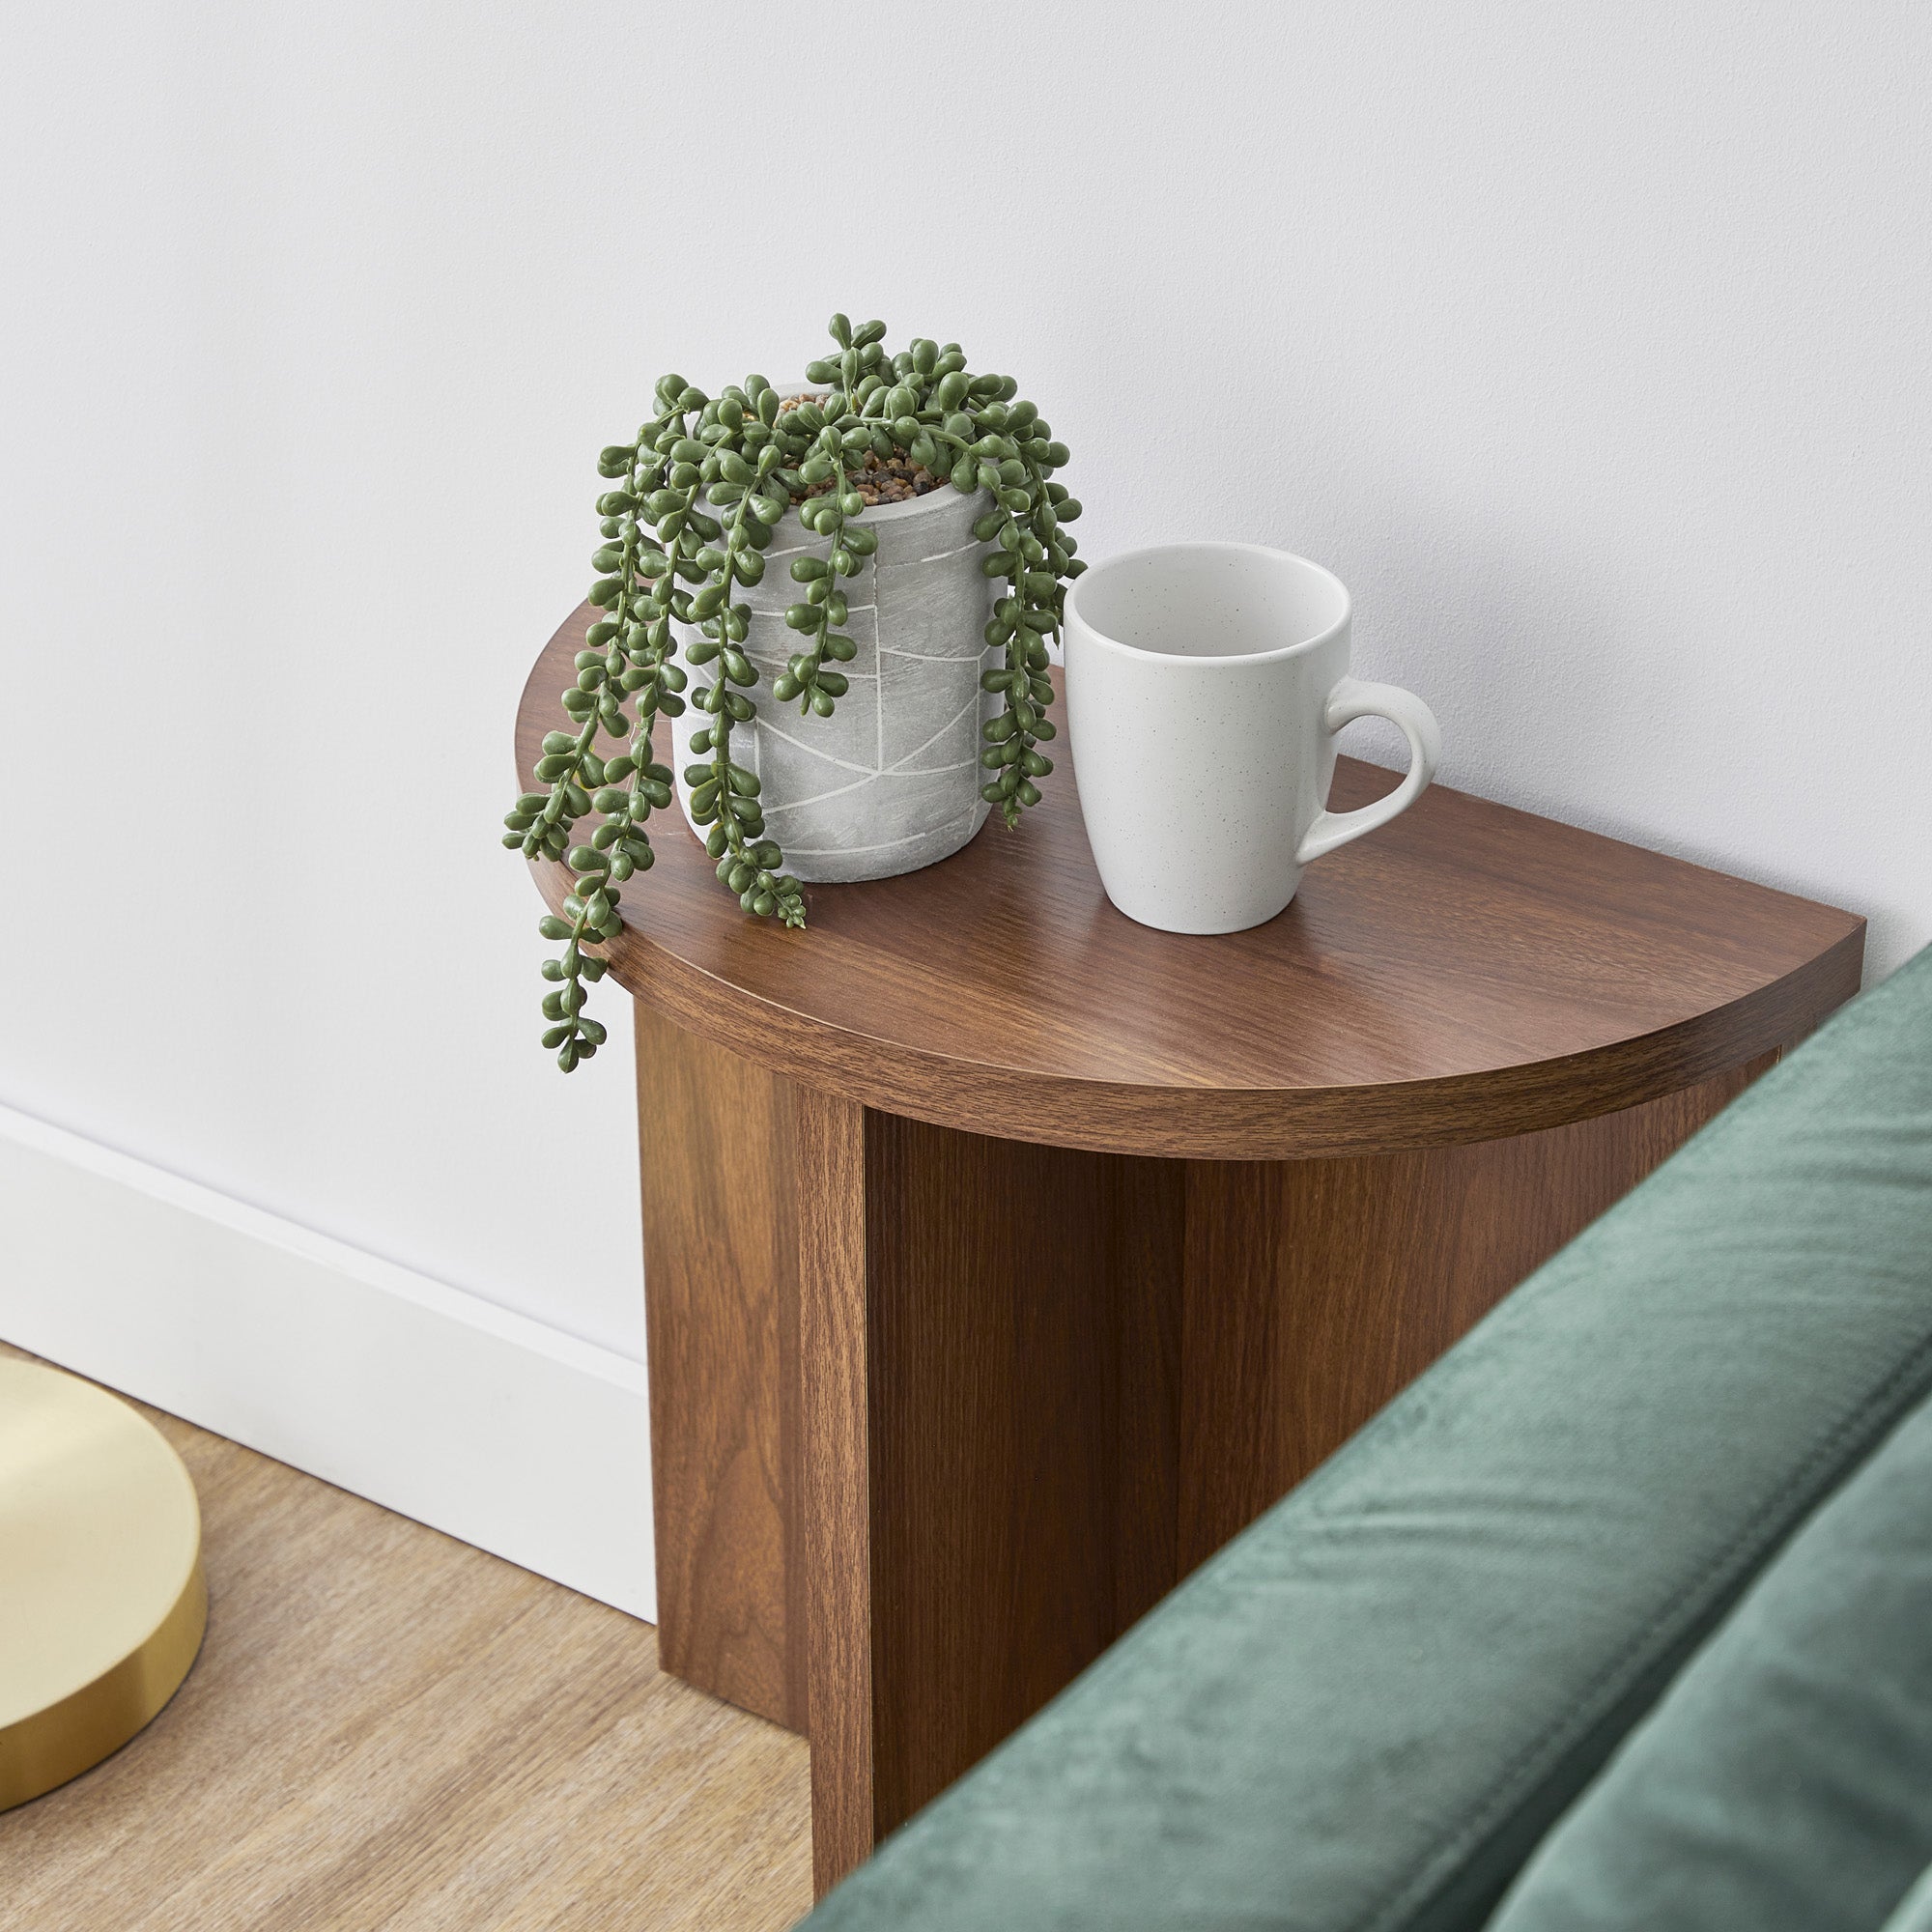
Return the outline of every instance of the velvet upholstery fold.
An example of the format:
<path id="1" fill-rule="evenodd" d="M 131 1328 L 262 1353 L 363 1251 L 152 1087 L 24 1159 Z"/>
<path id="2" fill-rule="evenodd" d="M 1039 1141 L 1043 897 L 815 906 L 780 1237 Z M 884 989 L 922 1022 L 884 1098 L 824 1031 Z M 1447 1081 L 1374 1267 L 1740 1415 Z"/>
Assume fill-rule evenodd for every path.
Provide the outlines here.
<path id="1" fill-rule="evenodd" d="M 1776 1556 L 1535 1853 L 1491 1927 L 1499 1932 L 1876 1932 L 1932 1859 L 1932 1404 L 1921 1403 Z"/>

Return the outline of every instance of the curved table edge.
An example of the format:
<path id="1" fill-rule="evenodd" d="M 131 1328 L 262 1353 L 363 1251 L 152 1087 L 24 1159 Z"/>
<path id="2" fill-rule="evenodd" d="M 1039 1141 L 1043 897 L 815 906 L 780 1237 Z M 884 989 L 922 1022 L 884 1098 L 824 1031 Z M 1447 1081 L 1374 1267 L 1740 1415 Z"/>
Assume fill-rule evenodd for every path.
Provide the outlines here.
<path id="1" fill-rule="evenodd" d="M 767 1000 L 672 953 L 633 923 L 604 951 L 617 984 L 688 1031 L 799 1084 L 889 1113 L 969 1133 L 1097 1151 L 1205 1159 L 1282 1159 L 1342 1156 L 1480 1143 L 1558 1127 L 1666 1097 L 1794 1044 L 1860 988 L 1866 922 L 1857 918 L 1842 938 L 1774 981 L 1659 1031 L 1571 1055 L 1418 1082 L 1291 1089 L 1145 1087 L 970 1061 L 868 1036 Z M 554 861 L 529 866 L 546 905 L 558 912 L 566 891 L 564 868 Z M 590 609 L 586 604 L 568 615 L 530 668 L 518 706 L 521 726 L 549 649 Z"/>
<path id="2" fill-rule="evenodd" d="M 1209 1159 L 1282 1159 L 1361 1154 L 1493 1141 L 1572 1123 L 1662 1098 L 1796 1043 L 1859 988 L 1864 937 L 1861 922 L 1840 940 L 1782 977 L 1739 998 L 1659 1031 L 1577 1054 L 1420 1082 L 1291 1089 L 1145 1087 L 996 1065 L 872 1037 L 766 1000 L 666 951 L 634 924 L 605 950 L 615 982 L 684 1029 L 799 1084 L 883 1111 L 964 1132 L 1099 1151 Z M 533 865 L 545 902 L 557 911 L 565 895 L 560 867 Z"/>

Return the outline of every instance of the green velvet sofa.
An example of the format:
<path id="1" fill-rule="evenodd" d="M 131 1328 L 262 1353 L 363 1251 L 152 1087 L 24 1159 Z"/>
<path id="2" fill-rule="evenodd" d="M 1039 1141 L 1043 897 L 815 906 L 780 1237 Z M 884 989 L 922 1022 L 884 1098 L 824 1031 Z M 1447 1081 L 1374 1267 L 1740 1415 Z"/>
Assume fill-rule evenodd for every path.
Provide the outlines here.
<path id="1" fill-rule="evenodd" d="M 1932 1932 L 1932 952 L 1849 1007 L 1517 1292 L 1326 1464 L 1164 1601 L 1053 1703 L 884 1845 L 810 1915 L 810 1932 L 1134 1932 L 1156 1927 L 1236 1932 L 1578 1932 L 1611 1927 L 1719 1932 Z"/>

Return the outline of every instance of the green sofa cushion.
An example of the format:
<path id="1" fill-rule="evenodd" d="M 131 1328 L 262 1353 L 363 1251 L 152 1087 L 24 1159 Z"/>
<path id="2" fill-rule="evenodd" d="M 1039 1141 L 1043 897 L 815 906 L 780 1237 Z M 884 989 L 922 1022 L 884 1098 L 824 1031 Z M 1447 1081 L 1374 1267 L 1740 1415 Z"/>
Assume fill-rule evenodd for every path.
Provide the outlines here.
<path id="1" fill-rule="evenodd" d="M 1792 1539 L 1533 1857 L 1492 1926 L 1497 1932 L 1875 1932 L 1932 1858 L 1932 1405 L 1921 1405 Z"/>
<path id="2" fill-rule="evenodd" d="M 1765 1559 L 1926 1388 L 1932 1363 L 1932 958 L 1926 954 L 1832 1022 L 1506 1301 L 1323 1467 L 1181 1586 L 1037 1717 L 897 1834 L 819 1906 L 813 1932 L 1042 1928 L 1362 1932 L 1479 1927 L 1525 1857 Z"/>

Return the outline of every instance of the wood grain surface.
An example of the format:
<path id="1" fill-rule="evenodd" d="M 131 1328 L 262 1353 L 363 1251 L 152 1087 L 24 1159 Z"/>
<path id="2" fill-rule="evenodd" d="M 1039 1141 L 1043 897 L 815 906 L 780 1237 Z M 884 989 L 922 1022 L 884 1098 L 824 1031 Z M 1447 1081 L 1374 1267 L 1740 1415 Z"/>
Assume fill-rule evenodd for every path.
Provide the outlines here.
<path id="1" fill-rule="evenodd" d="M 791 1083 L 680 1029 L 639 1004 L 636 1015 L 643 1235 L 650 1270 L 646 1311 L 660 1654 L 665 1669 L 801 1733 L 808 1722 L 803 1647 L 787 1640 L 797 1613 L 786 1593 L 802 1587 L 795 1506 L 797 1265 Z"/>
<path id="2" fill-rule="evenodd" d="M 1122 1264 L 1130 1221 L 1119 1210 L 1144 1185 L 1170 1208 L 1181 1195 L 1159 1181 L 1160 1163 L 963 1134 L 874 1111 L 867 1115 L 867 1352 L 873 1626 L 873 1821 L 881 1834 L 904 1820 L 1060 1690 L 1176 1579 L 1175 1475 L 1163 1461 L 1171 1440 L 1148 1396 L 1144 1357 L 1161 1355 L 1178 1283 L 1155 1270 L 1181 1253 L 1178 1227 L 1159 1227 L 1159 1245 Z"/>
<path id="3" fill-rule="evenodd" d="M 790 932 L 742 915 L 674 810 L 654 819 L 657 867 L 625 889 L 626 931 L 610 951 L 619 982 L 679 1024 L 796 1081 L 900 1115 L 993 1136 L 1133 1153 L 1237 1159 L 1346 1154 L 1495 1139 L 1627 1108 L 1717 1075 L 1800 1037 L 1858 986 L 1864 923 L 1852 915 L 1435 785 L 1390 826 L 1310 867 L 1294 904 L 1264 928 L 1210 938 L 1160 933 L 1132 923 L 1107 903 L 1090 858 L 1064 736 L 1044 801 L 1012 835 L 994 822 L 953 859 L 900 879 L 810 889 L 809 928 Z M 518 769 L 527 774 L 582 640 L 588 607 L 567 619 L 534 666 L 518 719 Z M 1331 804 L 1347 810 L 1389 788 L 1391 774 L 1343 759 Z M 560 868 L 535 867 L 552 905 L 563 895 Z"/>
<path id="4" fill-rule="evenodd" d="M 869 1853 L 875 1838 L 874 1752 L 881 1718 L 874 1683 L 875 1625 L 872 1540 L 875 1521 L 867 1363 L 867 1238 L 865 1116 L 855 1102 L 805 1090 L 794 1106 L 800 1239 L 798 1333 L 802 1465 L 799 1473 L 805 1578 L 802 1640 L 808 1653 L 814 1888 L 819 1895 Z"/>
<path id="5" fill-rule="evenodd" d="M 658 1669 L 651 1627 L 175 1419 L 144 1408 L 185 1460 L 201 1496 L 213 1613 L 204 1653 L 175 1700 L 123 1750 L 81 1778 L 0 1818 L 0 1927 L 7 1932 L 764 1932 L 792 1923 L 810 1903 L 807 1763 L 803 1740 L 704 1696 Z"/>

